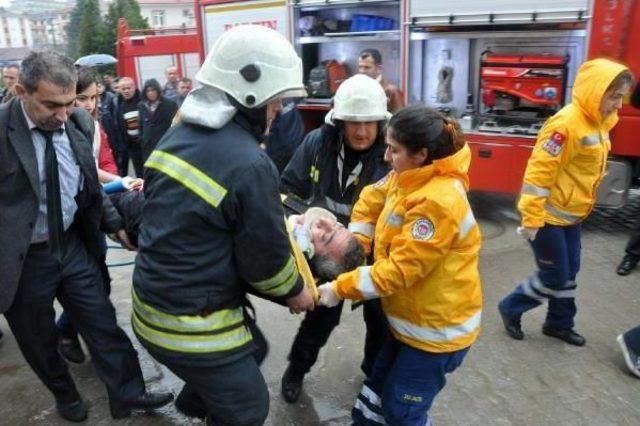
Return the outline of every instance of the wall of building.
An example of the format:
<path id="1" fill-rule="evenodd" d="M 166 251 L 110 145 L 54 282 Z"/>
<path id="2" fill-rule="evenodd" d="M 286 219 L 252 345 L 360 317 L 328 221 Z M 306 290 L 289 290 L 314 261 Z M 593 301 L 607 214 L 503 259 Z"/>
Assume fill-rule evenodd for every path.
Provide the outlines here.
<path id="1" fill-rule="evenodd" d="M 148 20 L 149 24 L 152 28 L 169 27 L 178 27 L 182 26 L 191 27 L 195 27 L 194 6 L 194 1 L 178 1 L 168 2 L 143 0 L 139 0 L 141 15 Z"/>

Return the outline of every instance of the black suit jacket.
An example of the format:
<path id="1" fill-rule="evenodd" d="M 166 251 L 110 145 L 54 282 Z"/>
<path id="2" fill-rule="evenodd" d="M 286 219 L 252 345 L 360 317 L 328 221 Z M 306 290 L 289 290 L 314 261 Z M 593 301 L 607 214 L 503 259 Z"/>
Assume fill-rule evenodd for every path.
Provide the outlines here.
<path id="1" fill-rule="evenodd" d="M 19 99 L 15 98 L 0 107 L 0 302 L 0 312 L 5 312 L 12 304 L 21 275 L 24 259 L 30 244 L 32 232 L 37 217 L 39 202 L 39 190 L 37 161 L 31 135 L 24 117 Z M 66 126 L 70 143 L 84 177 L 83 189 L 76 198 L 78 205 L 75 223 L 90 254 L 98 259 L 102 253 L 100 229 L 111 234 L 122 228 L 121 219 L 98 182 L 96 165 L 92 152 L 92 145 L 94 126 L 92 118 L 83 110 L 75 109 Z"/>

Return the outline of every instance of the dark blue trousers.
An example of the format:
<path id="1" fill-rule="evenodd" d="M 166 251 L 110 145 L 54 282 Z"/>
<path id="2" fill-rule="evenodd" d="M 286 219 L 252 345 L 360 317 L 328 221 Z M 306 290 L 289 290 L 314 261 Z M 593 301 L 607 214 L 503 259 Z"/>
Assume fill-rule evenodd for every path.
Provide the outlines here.
<path id="1" fill-rule="evenodd" d="M 580 267 L 581 235 L 581 225 L 563 226 L 546 225 L 538 231 L 535 241 L 530 242 L 534 253 L 538 270 L 518 285 L 515 290 L 501 301 L 499 305 L 501 311 L 509 316 L 518 318 L 525 312 L 538 306 L 545 301 L 549 302 L 545 326 L 560 329 L 571 329 L 574 325 L 574 318 L 577 311 L 575 300 L 577 286 L 575 280 Z"/>
<path id="2" fill-rule="evenodd" d="M 376 359 L 371 377 L 367 378 L 352 410 L 353 425 L 374 425 L 387 424 L 395 426 L 429 425 L 428 412 L 436 396 L 446 384 L 446 374 L 453 372 L 462 362 L 469 348 L 449 353 L 430 353 L 409 346 L 390 336 Z"/>

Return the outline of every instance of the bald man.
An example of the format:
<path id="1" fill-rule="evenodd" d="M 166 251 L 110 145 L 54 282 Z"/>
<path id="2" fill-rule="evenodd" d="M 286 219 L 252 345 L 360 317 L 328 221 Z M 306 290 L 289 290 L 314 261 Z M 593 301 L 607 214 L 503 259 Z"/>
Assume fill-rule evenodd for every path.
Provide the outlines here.
<path id="1" fill-rule="evenodd" d="M 129 77 L 122 77 L 119 81 L 119 88 L 120 92 L 117 97 L 113 113 L 114 131 L 116 142 L 111 144 L 115 155 L 119 173 L 122 176 L 126 176 L 128 173 L 129 158 L 132 161 L 136 176 L 141 178 L 143 173 L 143 166 L 140 137 L 138 125 L 138 104 L 141 100 L 140 93 L 136 86 L 135 82 Z"/>

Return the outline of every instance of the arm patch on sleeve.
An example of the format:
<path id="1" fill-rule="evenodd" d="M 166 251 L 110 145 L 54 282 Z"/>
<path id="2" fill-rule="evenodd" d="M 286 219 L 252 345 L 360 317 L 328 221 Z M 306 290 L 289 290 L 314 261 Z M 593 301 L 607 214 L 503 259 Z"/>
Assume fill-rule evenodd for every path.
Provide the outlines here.
<path id="1" fill-rule="evenodd" d="M 542 145 L 542 149 L 553 157 L 557 157 L 561 153 L 566 137 L 562 134 L 556 131 L 554 131 L 550 137 Z"/>
<path id="2" fill-rule="evenodd" d="M 422 218 L 417 220 L 414 224 L 412 228 L 412 237 L 416 240 L 426 241 L 431 239 L 435 233 L 435 227 L 432 221 L 426 218 Z"/>

